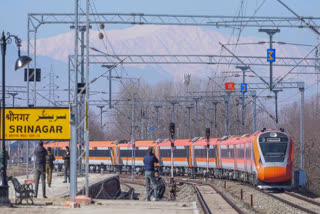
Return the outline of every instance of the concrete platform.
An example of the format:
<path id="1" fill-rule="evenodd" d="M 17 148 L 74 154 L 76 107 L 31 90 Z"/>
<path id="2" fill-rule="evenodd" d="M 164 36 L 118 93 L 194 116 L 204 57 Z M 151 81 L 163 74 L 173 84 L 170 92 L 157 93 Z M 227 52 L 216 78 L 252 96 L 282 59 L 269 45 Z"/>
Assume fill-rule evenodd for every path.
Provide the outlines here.
<path id="1" fill-rule="evenodd" d="M 12 208 L 8 207 L 0 207 L 0 214 L 21 214 L 19 213 L 28 214 L 44 214 L 42 213 L 51 214 L 88 214 L 103 214 L 107 213 L 118 214 L 162 214 L 198 214 L 199 212 L 196 202 L 187 202 L 179 201 L 175 202 L 165 201 L 150 202 L 141 200 L 110 200 L 94 199 L 94 203 L 90 204 L 80 204 L 80 208 L 73 208 L 67 207 L 64 205 L 70 201 L 68 198 L 60 198 L 68 194 L 69 194 L 70 187 L 69 183 L 63 183 L 63 176 L 54 175 L 51 188 L 47 187 L 47 199 L 42 199 L 42 188 L 40 183 L 39 188 L 38 197 L 35 201 L 35 205 L 25 205 L 25 201 L 23 205 L 16 205 Z M 113 174 L 90 174 L 89 180 L 91 184 L 101 181 L 116 175 Z M 10 188 L 9 193 L 11 201 L 14 202 L 14 194 L 11 181 L 9 182 Z M 80 177 L 78 179 L 78 188 L 79 190 L 83 188 L 84 178 Z M 23 183 L 25 178 L 26 177 L 22 176 L 18 178 L 19 182 Z M 140 187 L 144 190 L 144 187 Z"/>
<path id="2" fill-rule="evenodd" d="M 66 208 L 58 203 L 48 206 L 41 205 L 31 206 L 17 206 L 14 208 L 1 207 L 0 213 L 21 214 L 19 213 L 30 214 L 57 214 L 55 213 L 64 214 L 103 214 L 107 213 L 118 214 L 151 214 L 149 213 L 156 214 L 197 214 L 199 213 L 195 202 L 163 202 L 161 201 L 155 202 L 137 201 L 129 200 L 96 200 L 96 203 L 93 205 L 85 205 L 78 208 Z"/>
<path id="3" fill-rule="evenodd" d="M 49 199 L 55 199 L 60 198 L 64 196 L 69 195 L 70 189 L 70 184 L 68 183 L 63 183 L 64 179 L 64 177 L 62 176 L 58 176 L 58 173 L 54 173 L 53 176 L 51 187 L 46 186 L 46 194 Z M 116 176 L 115 174 L 89 174 L 89 185 L 93 184 L 111 177 Z M 85 181 L 85 177 L 78 177 L 77 181 L 78 183 L 78 191 L 79 191 L 83 188 L 84 188 Z M 14 190 L 13 186 L 11 182 L 9 182 L 9 198 L 13 200 L 15 198 L 14 194 Z M 38 190 L 38 198 L 42 198 L 42 189 L 41 178 Z M 26 178 L 25 176 L 19 176 L 17 178 L 21 184 L 23 183 Z M 29 178 L 33 178 L 33 176 L 29 176 Z"/>

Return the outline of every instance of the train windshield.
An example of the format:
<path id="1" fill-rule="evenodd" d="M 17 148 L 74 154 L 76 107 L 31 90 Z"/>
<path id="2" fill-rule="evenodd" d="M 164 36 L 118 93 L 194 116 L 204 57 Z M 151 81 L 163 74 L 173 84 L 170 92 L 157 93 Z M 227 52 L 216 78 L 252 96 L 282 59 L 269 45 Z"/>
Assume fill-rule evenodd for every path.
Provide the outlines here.
<path id="1" fill-rule="evenodd" d="M 285 157 L 288 143 L 260 143 L 261 150 L 263 154 L 264 158 L 266 162 L 283 162 Z"/>

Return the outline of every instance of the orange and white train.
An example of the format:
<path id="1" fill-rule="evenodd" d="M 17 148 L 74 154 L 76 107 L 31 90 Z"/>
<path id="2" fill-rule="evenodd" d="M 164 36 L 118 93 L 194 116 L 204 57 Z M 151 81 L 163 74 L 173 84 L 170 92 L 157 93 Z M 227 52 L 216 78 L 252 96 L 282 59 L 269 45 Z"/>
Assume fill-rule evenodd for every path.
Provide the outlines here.
<path id="1" fill-rule="evenodd" d="M 217 138 L 210 138 L 208 144 L 208 157 L 209 171 L 206 170 L 207 158 L 207 140 L 203 137 L 199 137 L 191 139 L 175 139 L 173 153 L 174 171 L 175 175 L 203 176 L 207 173 L 212 177 L 238 180 L 251 183 L 261 188 L 280 188 L 285 189 L 291 187 L 293 155 L 293 142 L 289 135 L 280 130 L 263 130 L 250 135 L 236 136 Z M 160 139 L 156 140 L 149 140 L 130 142 L 124 141 L 91 141 L 89 144 L 89 164 L 90 172 L 98 172 L 102 171 L 117 172 L 130 172 L 134 163 L 136 173 L 143 174 L 143 158 L 148 148 L 153 147 L 159 162 L 156 167 L 163 174 L 169 174 L 171 165 L 171 141 L 168 139 Z M 63 166 L 62 156 L 64 147 L 70 142 L 54 142 L 46 145 L 46 147 L 52 147 L 57 159 L 55 165 L 56 170 L 61 170 Z M 134 147 L 134 154 L 132 151 Z"/>

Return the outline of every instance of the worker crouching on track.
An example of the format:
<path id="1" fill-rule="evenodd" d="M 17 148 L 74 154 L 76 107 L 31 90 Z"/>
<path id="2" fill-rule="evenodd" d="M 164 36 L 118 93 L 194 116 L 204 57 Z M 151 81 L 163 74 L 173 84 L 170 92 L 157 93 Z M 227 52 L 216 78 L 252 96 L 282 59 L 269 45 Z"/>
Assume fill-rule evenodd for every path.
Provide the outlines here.
<path id="1" fill-rule="evenodd" d="M 146 188 L 146 200 L 149 201 L 150 201 L 151 195 L 150 182 L 152 182 L 154 191 L 154 200 L 156 201 L 160 200 L 158 199 L 158 195 L 157 193 L 158 191 L 156 179 L 154 173 L 154 165 L 159 162 L 153 152 L 153 148 L 151 146 L 147 151 L 147 155 L 145 156 L 143 161 L 144 163 L 145 174 Z"/>
<path id="2" fill-rule="evenodd" d="M 165 192 L 166 183 L 162 177 L 160 177 L 159 173 L 156 169 L 154 173 L 157 184 L 157 189 L 158 193 L 157 191 L 158 199 L 160 200 L 162 199 Z M 152 193 L 154 194 L 154 190 L 151 190 L 153 191 L 149 194 L 153 194 Z"/>
<path id="3" fill-rule="evenodd" d="M 54 154 L 52 152 L 50 147 L 47 149 L 48 153 L 46 157 L 46 167 L 47 181 L 48 187 L 51 187 L 52 178 L 52 174 L 54 167 L 54 163 L 53 163 L 55 160 Z"/>

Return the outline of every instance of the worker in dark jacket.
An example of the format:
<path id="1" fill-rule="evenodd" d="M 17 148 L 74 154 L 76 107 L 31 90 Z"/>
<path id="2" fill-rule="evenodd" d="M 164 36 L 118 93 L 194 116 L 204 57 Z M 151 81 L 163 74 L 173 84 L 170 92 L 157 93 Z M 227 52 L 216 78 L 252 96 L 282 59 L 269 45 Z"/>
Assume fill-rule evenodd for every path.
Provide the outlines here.
<path id="1" fill-rule="evenodd" d="M 54 167 L 54 163 L 53 163 L 55 160 L 54 154 L 52 152 L 50 147 L 46 150 L 48 151 L 48 155 L 46 157 L 46 169 L 47 179 L 48 187 L 51 187 L 52 178 L 52 174 Z"/>
<path id="2" fill-rule="evenodd" d="M 36 164 L 35 181 L 36 179 L 35 188 L 35 198 L 37 197 L 38 191 L 38 187 L 40 178 L 41 176 L 42 188 L 43 198 L 47 198 L 46 195 L 45 173 L 46 163 L 47 150 L 43 147 L 43 143 L 41 140 L 39 144 L 36 148 L 34 152 L 34 153 L 36 160 Z"/>
<path id="3" fill-rule="evenodd" d="M 154 200 L 156 201 L 160 200 L 158 198 L 157 192 L 158 192 L 157 188 L 157 184 L 154 173 L 154 165 L 159 162 L 153 152 L 153 148 L 151 146 L 147 151 L 147 155 L 145 156 L 143 161 L 144 163 L 145 174 L 146 188 L 146 200 L 149 201 L 150 201 L 151 196 L 150 185 L 150 181 L 152 182 L 154 191 Z"/>
<path id="4" fill-rule="evenodd" d="M 65 154 L 63 155 L 64 165 L 64 179 L 63 183 L 67 183 L 67 179 L 68 179 L 70 183 L 70 176 L 69 178 L 70 172 L 70 153 L 69 148 L 67 145 L 65 148 Z"/>
<path id="5" fill-rule="evenodd" d="M 155 171 L 155 177 L 157 184 L 158 195 L 158 199 L 162 199 L 165 192 L 166 183 L 162 177 L 160 177 L 159 173 L 156 169 Z"/>

